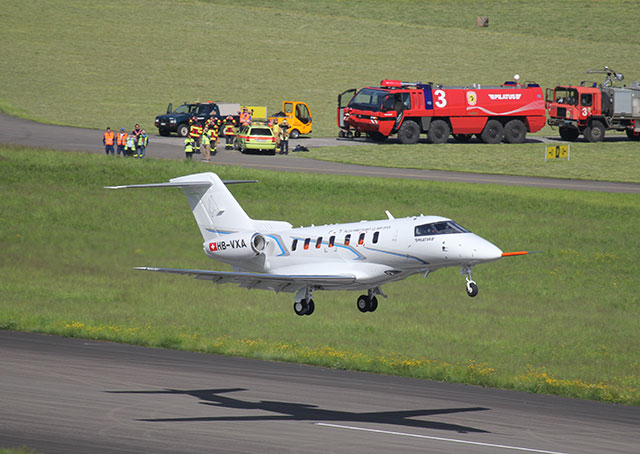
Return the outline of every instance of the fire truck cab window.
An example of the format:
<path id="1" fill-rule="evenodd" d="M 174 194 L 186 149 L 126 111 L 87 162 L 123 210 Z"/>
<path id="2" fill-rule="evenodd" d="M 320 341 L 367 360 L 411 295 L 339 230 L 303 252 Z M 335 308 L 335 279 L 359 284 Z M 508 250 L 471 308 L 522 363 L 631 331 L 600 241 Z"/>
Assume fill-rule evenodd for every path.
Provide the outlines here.
<path id="1" fill-rule="evenodd" d="M 592 106 L 592 98 L 593 98 L 592 94 L 582 94 L 580 98 L 580 104 L 583 106 L 588 107 Z"/>
<path id="2" fill-rule="evenodd" d="M 555 98 L 555 102 L 562 104 L 577 105 L 578 97 L 578 92 L 574 89 L 566 89 L 556 89 Z"/>
<path id="3" fill-rule="evenodd" d="M 388 93 L 385 91 L 366 88 L 359 91 L 349 103 L 349 107 L 360 108 L 360 109 L 378 111 L 382 106 L 382 102 L 384 98 Z"/>

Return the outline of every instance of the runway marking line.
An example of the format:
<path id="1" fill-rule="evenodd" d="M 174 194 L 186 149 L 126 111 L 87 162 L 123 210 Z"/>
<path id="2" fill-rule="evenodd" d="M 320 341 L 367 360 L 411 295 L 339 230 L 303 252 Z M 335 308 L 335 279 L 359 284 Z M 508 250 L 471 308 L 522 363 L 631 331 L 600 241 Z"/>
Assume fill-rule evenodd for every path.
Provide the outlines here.
<path id="1" fill-rule="evenodd" d="M 559 452 L 527 448 L 495 444 L 470 441 L 455 439 L 423 435 L 399 432 L 364 428 L 326 423 L 315 423 L 313 424 L 327 427 L 352 430 L 400 436 L 440 441 L 474 445 L 487 447 L 507 449 L 520 451 L 531 452 L 546 454 L 568 454 Z"/>

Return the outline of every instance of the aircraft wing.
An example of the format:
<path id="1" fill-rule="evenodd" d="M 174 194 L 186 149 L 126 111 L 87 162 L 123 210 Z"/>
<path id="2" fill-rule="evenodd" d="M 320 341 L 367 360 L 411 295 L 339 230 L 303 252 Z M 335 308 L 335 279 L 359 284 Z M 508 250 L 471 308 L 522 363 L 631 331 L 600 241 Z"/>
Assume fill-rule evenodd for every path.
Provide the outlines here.
<path id="1" fill-rule="evenodd" d="M 338 287 L 354 283 L 356 279 L 355 275 L 348 274 L 326 275 L 301 275 L 236 272 L 182 269 L 147 267 L 135 267 L 134 269 L 139 270 L 161 272 L 186 275 L 192 276 L 197 279 L 208 280 L 218 284 L 227 283 L 235 283 L 250 289 L 254 288 L 267 289 L 273 290 L 277 292 L 284 291 L 295 291 L 300 288 L 310 286 L 318 289 L 327 288 Z"/>

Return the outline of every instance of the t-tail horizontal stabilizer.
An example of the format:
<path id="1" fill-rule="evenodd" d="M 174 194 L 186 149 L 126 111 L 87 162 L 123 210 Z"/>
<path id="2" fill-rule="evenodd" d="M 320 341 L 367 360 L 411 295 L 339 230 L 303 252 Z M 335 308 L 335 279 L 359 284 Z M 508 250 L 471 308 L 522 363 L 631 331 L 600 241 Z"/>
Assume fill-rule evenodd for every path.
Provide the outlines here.
<path id="1" fill-rule="evenodd" d="M 258 182 L 255 180 L 222 180 L 214 173 L 208 172 L 173 178 L 168 182 L 162 183 L 109 186 L 108 189 L 157 188 L 177 187 L 183 190 L 188 200 L 197 223 L 205 241 L 215 238 L 221 234 L 242 231 L 250 231 L 255 229 L 255 222 L 249 217 L 226 187 L 227 184 L 250 183 Z"/>

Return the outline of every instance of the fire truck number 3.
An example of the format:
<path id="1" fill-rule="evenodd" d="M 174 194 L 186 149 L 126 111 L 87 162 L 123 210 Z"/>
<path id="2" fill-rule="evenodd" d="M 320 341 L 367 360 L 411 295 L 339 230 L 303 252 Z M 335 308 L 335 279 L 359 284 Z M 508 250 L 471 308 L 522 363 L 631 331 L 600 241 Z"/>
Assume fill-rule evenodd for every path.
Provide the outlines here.
<path id="1" fill-rule="evenodd" d="M 444 108 L 447 104 L 446 95 L 445 91 L 441 90 L 436 90 L 435 89 L 434 94 L 436 97 L 435 106 L 439 108 Z"/>

